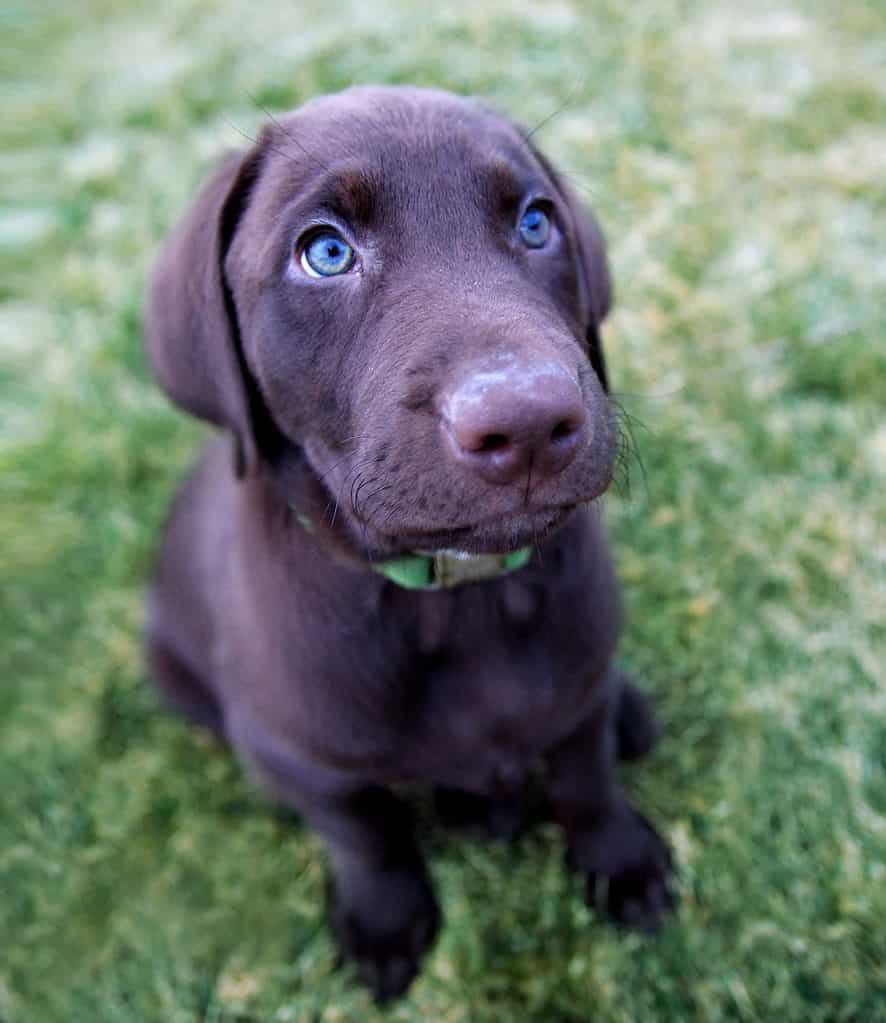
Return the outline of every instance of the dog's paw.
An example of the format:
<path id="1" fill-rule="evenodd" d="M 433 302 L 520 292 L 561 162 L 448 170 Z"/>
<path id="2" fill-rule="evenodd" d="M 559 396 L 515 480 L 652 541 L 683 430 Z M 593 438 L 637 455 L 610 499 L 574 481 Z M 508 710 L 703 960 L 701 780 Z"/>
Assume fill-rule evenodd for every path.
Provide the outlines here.
<path id="1" fill-rule="evenodd" d="M 363 898 L 349 905 L 334 889 L 331 893 L 331 925 L 343 960 L 354 968 L 360 981 L 368 988 L 377 1004 L 383 1005 L 403 995 L 419 971 L 422 960 L 432 945 L 439 927 L 440 916 L 438 906 L 429 882 L 421 876 L 402 875 L 392 878 L 380 877 L 377 889 L 369 900 Z"/>
<path id="2" fill-rule="evenodd" d="M 567 863 L 585 876 L 585 898 L 589 906 L 621 925 L 650 933 L 658 929 L 675 906 L 671 884 L 672 870 L 671 855 L 666 845 L 646 819 L 628 806 L 624 806 L 594 826 L 580 829 L 571 836 L 567 852 Z"/>

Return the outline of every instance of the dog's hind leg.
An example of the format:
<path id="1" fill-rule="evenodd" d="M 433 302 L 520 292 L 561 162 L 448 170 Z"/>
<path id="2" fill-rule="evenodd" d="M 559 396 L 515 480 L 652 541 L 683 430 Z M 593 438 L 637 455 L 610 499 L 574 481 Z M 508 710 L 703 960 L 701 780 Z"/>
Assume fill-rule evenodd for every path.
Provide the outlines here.
<path id="1" fill-rule="evenodd" d="M 192 723 L 207 728 L 221 739 L 225 738 L 223 713 L 219 704 L 211 691 L 189 667 L 162 640 L 148 636 L 146 644 L 146 658 L 151 679 L 164 702 Z"/>
<path id="2" fill-rule="evenodd" d="M 627 675 L 617 669 L 611 669 L 619 676 L 620 694 L 614 722 L 616 742 L 616 754 L 619 760 L 630 761 L 638 759 L 649 753 L 656 745 L 660 737 L 660 728 L 655 718 L 651 699 L 629 679 Z"/>
<path id="3" fill-rule="evenodd" d="M 548 754 L 548 791 L 553 818 L 563 826 L 567 843 L 567 862 L 584 876 L 588 905 L 605 912 L 618 923 L 649 932 L 659 927 L 675 904 L 671 885 L 672 859 L 667 846 L 648 821 L 629 804 L 616 781 L 617 730 L 614 719 L 623 705 L 615 702 L 619 694 L 613 693 L 571 736 Z"/>

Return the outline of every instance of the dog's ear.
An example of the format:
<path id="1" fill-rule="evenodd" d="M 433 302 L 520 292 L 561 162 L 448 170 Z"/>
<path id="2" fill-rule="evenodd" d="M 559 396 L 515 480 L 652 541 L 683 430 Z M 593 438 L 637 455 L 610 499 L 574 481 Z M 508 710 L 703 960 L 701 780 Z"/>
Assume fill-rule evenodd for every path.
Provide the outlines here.
<path id="1" fill-rule="evenodd" d="M 575 196 L 573 191 L 563 183 L 562 178 L 556 177 L 556 181 L 561 195 L 567 206 L 572 223 L 572 229 L 579 272 L 579 283 L 582 313 L 584 318 L 589 359 L 605 392 L 609 392 L 609 381 L 600 333 L 600 326 L 610 310 L 612 300 L 610 275 L 603 236 L 595 217 Z"/>
<path id="2" fill-rule="evenodd" d="M 572 237 L 578 268 L 581 314 L 584 319 L 589 358 L 604 390 L 609 391 L 608 377 L 600 334 L 600 326 L 610 310 L 612 300 L 611 283 L 603 236 L 595 217 L 576 197 L 573 190 L 569 187 L 543 154 L 533 147 L 533 151 L 555 185 L 566 208 L 569 232 Z"/>
<path id="3" fill-rule="evenodd" d="M 609 392 L 609 381 L 599 328 L 609 312 L 612 300 L 610 275 L 603 236 L 595 217 L 586 207 L 576 201 L 567 190 L 564 194 L 569 202 L 573 220 L 581 274 L 580 286 L 584 292 L 583 298 L 586 320 L 586 334 L 590 360 L 604 390 Z"/>
<path id="4" fill-rule="evenodd" d="M 572 212 L 585 293 L 584 297 L 587 320 L 585 331 L 590 362 L 604 390 L 609 394 L 609 373 L 606 367 L 606 358 L 603 353 L 603 341 L 600 335 L 600 326 L 606 318 L 612 305 L 612 284 L 609 274 L 609 263 L 606 257 L 606 247 L 601 229 L 591 213 L 573 200 Z"/>
<path id="5" fill-rule="evenodd" d="M 240 477 L 256 463 L 256 444 L 250 407 L 250 389 L 242 355 L 235 308 L 224 274 L 224 257 L 258 175 L 264 149 L 260 143 L 248 152 L 231 154 L 204 185 L 189 211 L 163 245 L 154 269 L 148 293 L 145 322 L 146 345 L 151 363 L 161 386 L 178 405 L 194 415 L 232 430 L 235 442 L 235 471 Z"/>

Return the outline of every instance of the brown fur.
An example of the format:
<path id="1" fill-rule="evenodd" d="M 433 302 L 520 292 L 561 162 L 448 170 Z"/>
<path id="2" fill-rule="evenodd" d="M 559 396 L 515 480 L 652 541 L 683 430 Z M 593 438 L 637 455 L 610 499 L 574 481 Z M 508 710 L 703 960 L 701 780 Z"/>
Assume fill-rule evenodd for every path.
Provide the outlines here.
<path id="1" fill-rule="evenodd" d="M 149 600 L 146 642 L 154 681 L 176 706 L 226 739 L 266 791 L 301 812 L 328 844 L 334 880 L 332 919 L 342 949 L 381 1001 L 405 990 L 437 930 L 438 910 L 404 803 L 391 790 L 402 783 L 428 782 L 472 810 L 518 803 L 530 777 L 542 780 L 550 813 L 565 827 L 569 858 L 589 887 L 617 920 L 652 927 L 669 907 L 667 850 L 647 822 L 628 805 L 614 779 L 616 754 L 637 755 L 650 746 L 655 728 L 642 696 L 611 666 L 620 620 L 618 592 L 602 527 L 592 504 L 610 480 L 617 443 L 598 332 L 611 300 L 602 239 L 594 221 L 515 127 L 471 101 L 428 90 L 377 88 L 320 98 L 266 127 L 253 149 L 227 158 L 161 252 L 148 298 L 147 344 L 159 380 L 178 405 L 234 434 L 235 459 L 221 438 L 211 444 L 174 503 Z M 539 365 L 567 374 L 580 390 L 583 420 L 567 466 L 505 485 L 490 483 L 453 454 L 440 423 L 443 398 L 495 357 L 528 372 Z M 531 564 L 509 576 L 438 592 L 406 592 L 373 571 L 372 561 L 418 550 L 505 551 L 533 544 Z M 293 246 L 311 225 L 333 224 L 361 255 L 354 272 L 318 280 L 300 272 Z M 536 195 L 547 203 L 555 227 L 544 248 L 529 250 L 515 236 L 522 203 Z"/>

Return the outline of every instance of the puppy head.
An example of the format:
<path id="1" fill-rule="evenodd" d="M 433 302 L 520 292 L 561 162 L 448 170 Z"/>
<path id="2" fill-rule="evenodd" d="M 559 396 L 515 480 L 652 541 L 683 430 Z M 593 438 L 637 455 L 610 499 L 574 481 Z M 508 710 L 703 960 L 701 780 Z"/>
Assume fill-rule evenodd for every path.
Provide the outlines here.
<path id="1" fill-rule="evenodd" d="M 577 505 L 599 496 L 610 480 L 616 446 L 598 330 L 611 301 L 604 249 L 596 224 L 514 126 L 471 101 L 435 91 L 397 88 L 362 88 L 315 100 L 267 127 L 252 150 L 229 159 L 208 183 L 158 258 L 147 310 L 147 345 L 157 374 L 170 396 L 188 411 L 232 430 L 237 440 L 238 473 L 256 471 L 279 456 L 280 448 L 301 453 L 358 545 L 376 554 L 447 548 L 478 552 L 515 549 L 559 526 Z"/>

